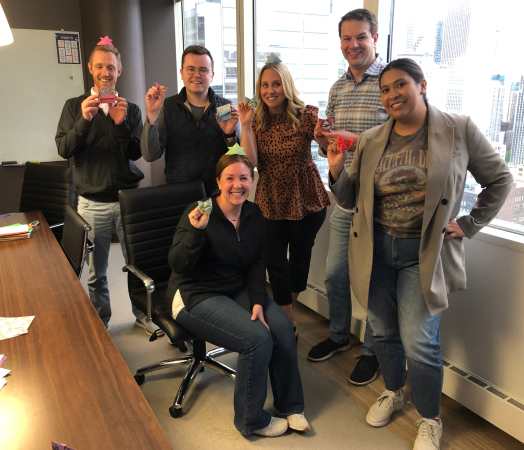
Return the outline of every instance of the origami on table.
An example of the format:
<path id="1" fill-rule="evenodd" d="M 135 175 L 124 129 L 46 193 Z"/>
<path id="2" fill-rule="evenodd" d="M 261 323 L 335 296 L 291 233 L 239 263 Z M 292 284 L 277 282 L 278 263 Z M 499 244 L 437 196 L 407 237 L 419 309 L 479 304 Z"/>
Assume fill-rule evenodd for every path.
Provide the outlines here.
<path id="1" fill-rule="evenodd" d="M 271 53 L 267 59 L 266 62 L 266 64 L 278 63 L 282 62 L 280 58 L 278 57 L 273 53 Z"/>
<path id="2" fill-rule="evenodd" d="M 246 106 L 247 106 L 252 109 L 255 110 L 258 104 L 258 97 L 256 94 L 252 99 L 245 97 Z"/>
<path id="3" fill-rule="evenodd" d="M 245 152 L 244 153 L 244 148 L 240 147 L 236 142 L 232 147 L 230 147 L 228 153 L 227 151 L 226 155 L 236 155 L 247 156 Z"/>
<path id="4" fill-rule="evenodd" d="M 348 151 L 351 147 L 355 139 L 356 138 L 345 139 L 340 135 L 339 134 L 337 141 L 337 147 L 340 152 L 344 152 Z"/>
<path id="5" fill-rule="evenodd" d="M 103 103 L 115 104 L 114 103 L 116 102 L 115 91 L 113 88 L 98 88 L 98 93 L 101 105 Z"/>
<path id="6" fill-rule="evenodd" d="M 230 104 L 226 104 L 217 108 L 218 117 L 220 121 L 224 121 L 232 118 Z"/>
<path id="7" fill-rule="evenodd" d="M 155 82 L 155 86 L 158 90 L 161 95 L 165 95 L 167 92 L 167 87 L 160 85 L 159 84 Z"/>
<path id="8" fill-rule="evenodd" d="M 202 201 L 198 201 L 198 206 L 201 212 L 205 214 L 210 215 L 212 210 L 212 200 L 210 197 L 209 199 Z"/>
<path id="9" fill-rule="evenodd" d="M 320 118 L 318 119 L 320 124 L 324 131 L 329 132 L 331 129 L 333 119 L 334 118 L 330 117 L 326 119 L 322 119 Z"/>

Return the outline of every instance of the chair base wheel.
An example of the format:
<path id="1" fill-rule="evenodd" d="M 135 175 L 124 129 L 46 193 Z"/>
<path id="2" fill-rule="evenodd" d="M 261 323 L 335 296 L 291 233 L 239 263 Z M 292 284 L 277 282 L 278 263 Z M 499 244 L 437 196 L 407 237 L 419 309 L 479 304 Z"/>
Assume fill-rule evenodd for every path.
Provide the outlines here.
<path id="1" fill-rule="evenodd" d="M 181 344 L 178 344 L 178 349 L 182 352 L 187 352 L 188 350 L 187 346 L 183 343 L 179 343 Z"/>
<path id="2" fill-rule="evenodd" d="M 139 386 L 143 384 L 145 380 L 145 375 L 141 374 L 142 375 L 134 375 L 134 378 L 137 383 Z"/>
<path id="3" fill-rule="evenodd" d="M 204 372 L 205 367 L 203 365 L 199 370 L 200 373 Z"/>
<path id="4" fill-rule="evenodd" d="M 173 406 L 172 405 L 169 409 L 170 414 L 173 418 L 177 418 L 181 417 L 183 413 L 182 408 L 176 408 Z"/>

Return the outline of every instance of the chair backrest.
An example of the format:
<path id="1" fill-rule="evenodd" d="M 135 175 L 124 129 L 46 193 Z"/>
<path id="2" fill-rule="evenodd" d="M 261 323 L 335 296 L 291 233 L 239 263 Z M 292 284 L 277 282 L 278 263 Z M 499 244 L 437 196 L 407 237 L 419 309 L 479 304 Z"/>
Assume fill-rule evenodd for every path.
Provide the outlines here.
<path id="1" fill-rule="evenodd" d="M 187 182 L 119 191 L 119 197 L 128 263 L 134 265 L 153 279 L 157 288 L 167 285 L 171 272 L 168 262 L 168 254 L 173 240 L 174 232 L 184 210 L 190 203 L 203 199 L 206 195 L 203 182 L 199 179 Z M 128 285 L 131 299 L 144 290 L 144 284 L 134 276 L 129 273 L 128 278 Z M 145 312 L 144 305 L 134 305 Z"/>
<path id="2" fill-rule="evenodd" d="M 74 204 L 74 191 L 73 180 L 74 168 L 66 165 L 40 164 L 26 162 L 20 207 L 21 212 L 40 210 L 44 216 L 49 225 L 53 225 L 64 222 L 66 207 Z M 62 227 L 56 227 L 52 230 L 60 243 L 62 236 Z"/>
<path id="3" fill-rule="evenodd" d="M 68 204 L 65 209 L 65 214 L 63 231 L 63 235 L 60 244 L 73 269 L 78 277 L 80 278 L 85 259 L 87 243 L 88 233 L 91 229 L 90 225 L 70 206 Z"/>

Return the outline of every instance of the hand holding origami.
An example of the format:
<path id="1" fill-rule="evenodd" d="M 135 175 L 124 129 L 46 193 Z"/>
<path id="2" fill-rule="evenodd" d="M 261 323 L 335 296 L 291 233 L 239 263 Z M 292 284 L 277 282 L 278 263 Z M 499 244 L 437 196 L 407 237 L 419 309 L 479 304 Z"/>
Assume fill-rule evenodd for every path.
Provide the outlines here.
<path id="1" fill-rule="evenodd" d="M 237 110 L 231 105 L 227 104 L 222 107 L 217 108 L 217 112 L 216 117 L 218 123 L 224 134 L 231 134 L 235 131 L 235 127 L 239 119 L 239 115 Z"/>
<path id="2" fill-rule="evenodd" d="M 116 97 L 116 104 L 109 104 L 109 114 L 114 121 L 115 125 L 119 125 L 123 123 L 126 118 L 127 114 L 128 103 L 125 98 L 121 97 Z"/>
<path id="3" fill-rule="evenodd" d="M 318 121 L 320 125 L 324 131 L 329 132 L 331 129 L 333 119 L 334 118 L 330 117 L 326 119 L 323 119 L 319 118 Z"/>
<path id="4" fill-rule="evenodd" d="M 337 147 L 340 152 L 344 152 L 348 151 L 351 147 L 355 139 L 353 138 L 348 139 L 344 139 L 341 135 L 339 135 L 337 141 Z"/>
<path id="5" fill-rule="evenodd" d="M 205 213 L 200 210 L 200 206 L 197 206 L 194 210 L 189 213 L 189 219 L 192 226 L 198 229 L 205 229 L 207 226 L 209 219 L 209 215 Z"/>
<path id="6" fill-rule="evenodd" d="M 205 214 L 210 215 L 212 210 L 212 200 L 210 197 L 209 199 L 202 201 L 198 201 L 198 206 L 201 212 L 202 212 Z"/>
<path id="7" fill-rule="evenodd" d="M 91 122 L 97 113 L 100 102 L 98 98 L 98 94 L 95 94 L 88 97 L 82 102 L 81 106 L 82 114 L 84 119 Z"/>
<path id="8" fill-rule="evenodd" d="M 255 115 L 255 110 L 246 105 L 246 101 L 241 101 L 238 105 L 238 111 L 239 117 L 241 124 L 241 126 L 246 126 L 251 127 L 252 121 Z"/>
<path id="9" fill-rule="evenodd" d="M 146 95 L 146 106 L 148 119 L 150 124 L 154 125 L 156 122 L 161 109 L 164 103 L 165 97 L 165 93 L 167 93 L 167 88 L 159 85 L 155 82 L 155 86 L 151 87 L 148 91 Z M 161 88 L 165 89 L 162 95 Z"/>

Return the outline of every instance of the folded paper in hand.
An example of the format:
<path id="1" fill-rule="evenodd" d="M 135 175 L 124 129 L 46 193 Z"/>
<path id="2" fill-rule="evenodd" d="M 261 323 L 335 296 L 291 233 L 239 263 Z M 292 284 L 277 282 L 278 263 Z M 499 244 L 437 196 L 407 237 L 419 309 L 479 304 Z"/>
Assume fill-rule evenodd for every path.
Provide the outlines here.
<path id="1" fill-rule="evenodd" d="M 232 118 L 230 104 L 226 104 L 217 108 L 218 117 L 220 121 L 224 121 Z"/>
<path id="2" fill-rule="evenodd" d="M 198 206 L 201 212 L 205 214 L 210 215 L 212 210 L 212 200 L 210 197 L 209 199 L 202 201 L 198 201 Z"/>
<path id="3" fill-rule="evenodd" d="M 348 151 L 351 147 L 355 139 L 353 138 L 349 139 L 345 139 L 340 135 L 339 134 L 337 141 L 337 147 L 340 152 L 344 152 Z"/>

